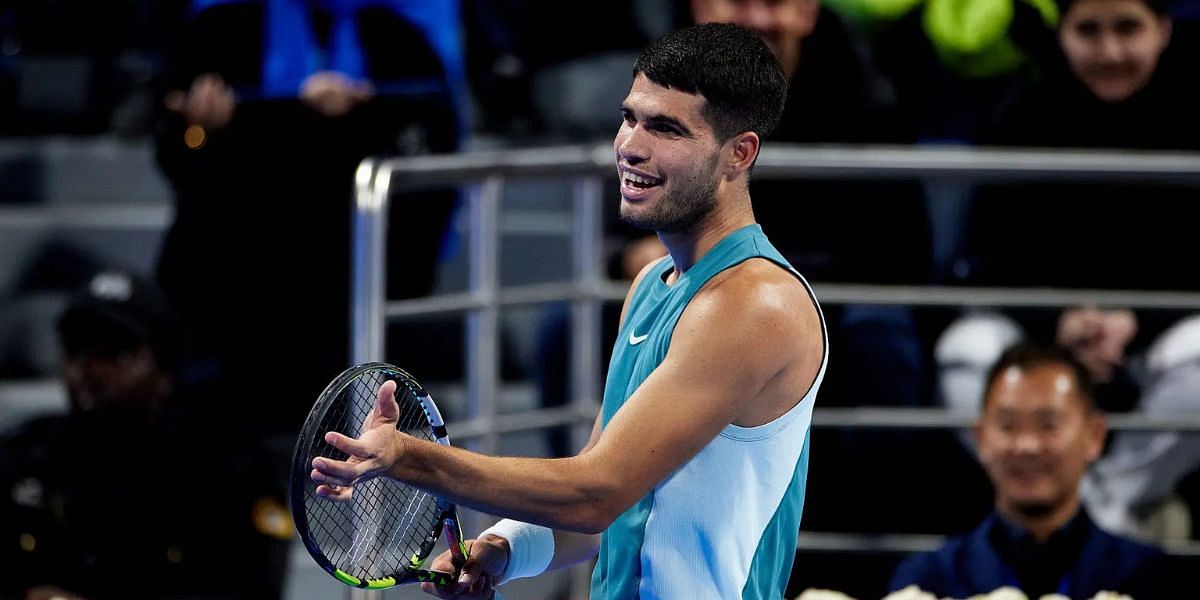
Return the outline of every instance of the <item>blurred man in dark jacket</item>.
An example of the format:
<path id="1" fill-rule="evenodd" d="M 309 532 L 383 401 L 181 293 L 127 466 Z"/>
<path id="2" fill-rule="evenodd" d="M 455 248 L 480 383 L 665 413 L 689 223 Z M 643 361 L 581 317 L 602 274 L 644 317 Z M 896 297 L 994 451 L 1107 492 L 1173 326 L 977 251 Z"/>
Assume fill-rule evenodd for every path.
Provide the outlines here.
<path id="1" fill-rule="evenodd" d="M 988 374 L 983 412 L 974 430 L 980 458 L 995 490 L 995 513 L 968 535 L 951 540 L 942 549 L 909 558 L 897 568 L 891 587 L 896 590 L 914 584 L 938 597 L 970 597 L 1010 585 L 1035 598 L 1056 593 L 1077 600 L 1085 600 L 1104 590 L 1142 599 L 1177 597 L 1177 590 L 1167 575 L 1165 557 L 1157 548 L 1111 535 L 1096 527 L 1080 503 L 1079 486 L 1087 467 L 1101 455 L 1106 431 L 1104 415 L 1095 408 L 1088 371 L 1065 352 L 1052 347 L 1026 344 L 1009 348 Z"/>
<path id="2" fill-rule="evenodd" d="M 151 284 L 125 273 L 109 272 L 98 274 L 62 314 L 58 326 L 70 409 L 67 414 L 33 419 L 0 437 L 0 558 L 6 566 L 0 595 L 27 599 L 184 598 L 279 598 L 291 525 L 279 483 L 266 476 L 262 450 L 239 434 L 238 415 L 209 413 L 213 397 L 180 387 L 173 373 L 179 353 L 163 295 Z M 203 474 L 226 464 L 234 475 L 221 494 L 210 494 Z M 152 482 L 134 482 L 125 475 L 132 463 L 157 475 Z"/>

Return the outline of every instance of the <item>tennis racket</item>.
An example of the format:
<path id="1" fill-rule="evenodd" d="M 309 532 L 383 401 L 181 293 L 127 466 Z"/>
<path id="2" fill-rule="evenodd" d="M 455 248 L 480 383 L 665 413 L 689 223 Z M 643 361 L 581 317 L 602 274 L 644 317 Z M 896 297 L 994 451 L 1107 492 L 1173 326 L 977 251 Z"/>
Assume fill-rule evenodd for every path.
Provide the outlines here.
<path id="1" fill-rule="evenodd" d="M 367 363 L 350 368 L 334 379 L 319 397 L 308 416 L 298 440 L 292 465 L 290 493 L 291 507 L 297 530 L 310 554 L 322 568 L 344 584 L 360 588 L 381 589 L 409 583 L 430 582 L 445 586 L 456 581 L 457 574 L 422 569 L 443 532 L 457 570 L 461 568 L 467 557 L 455 505 L 399 481 L 380 477 L 356 484 L 349 501 L 337 502 L 316 495 L 317 484 L 311 480 L 312 462 L 317 456 L 346 461 L 348 455 L 325 442 L 325 433 L 334 431 L 356 439 L 375 405 L 381 385 L 387 381 L 396 381 L 395 399 L 400 409 L 396 429 L 408 435 L 449 446 L 445 424 L 432 398 L 409 373 L 386 363 Z"/>

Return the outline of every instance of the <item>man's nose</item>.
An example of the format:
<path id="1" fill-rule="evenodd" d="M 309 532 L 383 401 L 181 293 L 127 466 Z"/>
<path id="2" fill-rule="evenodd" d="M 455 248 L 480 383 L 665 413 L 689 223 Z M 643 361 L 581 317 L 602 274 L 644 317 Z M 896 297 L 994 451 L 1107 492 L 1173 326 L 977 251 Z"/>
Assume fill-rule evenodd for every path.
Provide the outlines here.
<path id="1" fill-rule="evenodd" d="M 645 133 L 639 126 L 625 127 L 618 135 L 616 146 L 617 153 L 622 162 L 632 165 L 640 163 L 648 158 L 648 150 L 645 143 Z"/>
<path id="2" fill-rule="evenodd" d="M 1042 441 L 1040 436 L 1033 432 L 1021 432 L 1016 435 L 1014 441 L 1014 450 L 1019 453 L 1028 454 L 1035 454 L 1041 451 L 1042 447 Z"/>
<path id="3" fill-rule="evenodd" d="M 1123 47 L 1117 35 L 1110 33 L 1106 33 L 1101 36 L 1100 43 L 1100 53 L 1105 62 L 1111 63 L 1121 61 L 1123 54 Z"/>

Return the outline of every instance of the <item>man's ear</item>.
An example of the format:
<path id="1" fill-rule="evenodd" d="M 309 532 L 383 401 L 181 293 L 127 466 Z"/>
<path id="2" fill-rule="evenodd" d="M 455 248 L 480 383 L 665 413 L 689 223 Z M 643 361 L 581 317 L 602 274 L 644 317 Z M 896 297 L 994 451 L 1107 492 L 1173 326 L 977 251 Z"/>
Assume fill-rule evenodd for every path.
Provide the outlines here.
<path id="1" fill-rule="evenodd" d="M 730 146 L 729 157 L 727 164 L 731 176 L 735 177 L 739 174 L 750 170 L 758 156 L 761 146 L 761 140 L 756 133 L 747 131 L 735 136 L 729 141 Z"/>

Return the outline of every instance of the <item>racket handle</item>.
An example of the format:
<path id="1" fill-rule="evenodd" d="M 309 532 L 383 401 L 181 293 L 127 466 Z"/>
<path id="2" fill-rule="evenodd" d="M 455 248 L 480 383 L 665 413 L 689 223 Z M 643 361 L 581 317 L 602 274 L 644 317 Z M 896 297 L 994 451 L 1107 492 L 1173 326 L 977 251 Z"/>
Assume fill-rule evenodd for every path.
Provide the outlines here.
<path id="1" fill-rule="evenodd" d="M 460 529 L 456 519 L 447 519 L 444 523 L 444 531 L 448 546 L 451 553 L 451 559 L 456 571 L 461 571 L 468 557 L 468 553 L 462 538 Z"/>

